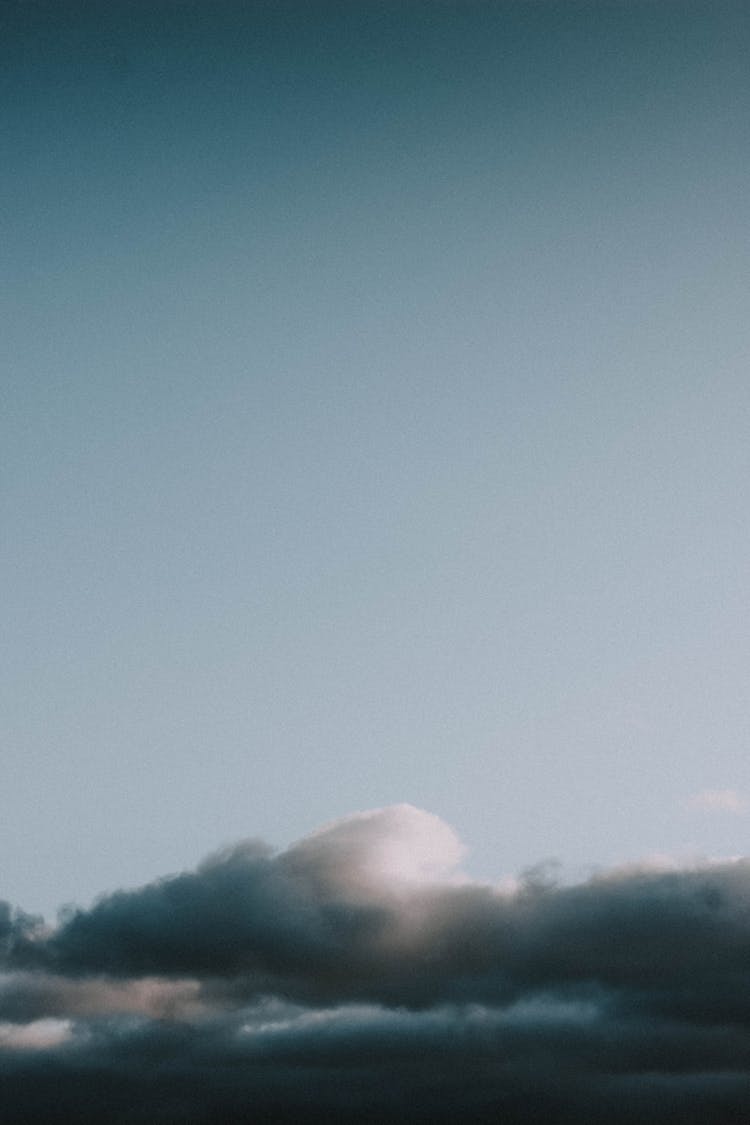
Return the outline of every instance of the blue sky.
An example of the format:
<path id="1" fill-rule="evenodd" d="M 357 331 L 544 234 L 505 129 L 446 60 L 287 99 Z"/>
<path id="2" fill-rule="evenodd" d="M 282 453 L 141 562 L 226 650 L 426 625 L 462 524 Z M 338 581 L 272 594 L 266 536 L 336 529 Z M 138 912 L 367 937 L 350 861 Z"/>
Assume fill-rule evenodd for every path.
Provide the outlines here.
<path id="1" fill-rule="evenodd" d="M 653 853 L 731 855 L 746 851 L 750 550 L 748 528 L 748 13 L 744 4 L 6 4 L 0 61 L 2 260 L 2 575 L 4 608 L 1 896 L 53 917 L 56 906 L 187 866 L 221 843 L 256 834 L 282 846 L 344 813 L 406 801 L 445 818 L 469 846 L 468 870 L 494 878 L 554 856 L 572 873 Z M 693 798 L 715 790 L 736 792 L 737 801 Z"/>

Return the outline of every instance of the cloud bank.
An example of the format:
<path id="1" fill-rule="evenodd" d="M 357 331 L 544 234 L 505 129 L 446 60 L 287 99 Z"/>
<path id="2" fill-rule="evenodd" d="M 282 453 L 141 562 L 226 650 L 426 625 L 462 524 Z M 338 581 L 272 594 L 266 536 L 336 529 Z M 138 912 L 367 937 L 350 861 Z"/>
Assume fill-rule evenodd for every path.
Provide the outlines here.
<path id="1" fill-rule="evenodd" d="M 747 1122 L 750 1111 L 750 863 L 743 861 L 684 870 L 621 870 L 564 888 L 532 875 L 511 888 L 479 884 L 461 874 L 462 845 L 450 827 L 426 812 L 406 805 L 348 816 L 278 854 L 252 840 L 210 856 L 196 870 L 102 897 L 89 909 L 66 913 L 55 928 L 0 905 L 0 1069 L 4 1122 L 216 1123 L 349 1121 L 480 1122 Z"/>

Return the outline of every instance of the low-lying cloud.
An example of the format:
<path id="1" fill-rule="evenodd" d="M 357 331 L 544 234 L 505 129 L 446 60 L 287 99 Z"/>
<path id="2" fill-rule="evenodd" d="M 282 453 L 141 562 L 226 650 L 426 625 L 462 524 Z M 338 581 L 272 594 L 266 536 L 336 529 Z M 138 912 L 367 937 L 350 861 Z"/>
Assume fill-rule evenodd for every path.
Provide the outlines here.
<path id="1" fill-rule="evenodd" d="M 4 905 L 0 909 L 0 1079 L 7 1092 L 2 1121 L 219 1123 L 294 1121 L 471 1121 L 746 1122 L 750 1113 L 750 864 L 745 860 L 684 870 L 612 872 L 571 887 L 532 877 L 502 888 L 470 881 L 459 869 L 464 850 L 452 829 L 435 817 L 407 805 L 346 817 L 278 854 L 257 842 L 245 842 L 210 857 L 195 870 L 102 897 L 90 909 L 68 912 L 54 929 Z"/>

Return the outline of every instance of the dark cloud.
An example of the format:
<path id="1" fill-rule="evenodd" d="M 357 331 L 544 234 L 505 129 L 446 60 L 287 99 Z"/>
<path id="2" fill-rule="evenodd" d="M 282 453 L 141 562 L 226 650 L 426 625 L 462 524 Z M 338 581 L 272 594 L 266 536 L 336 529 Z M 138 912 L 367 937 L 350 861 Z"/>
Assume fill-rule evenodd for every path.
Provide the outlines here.
<path id="1" fill-rule="evenodd" d="M 570 887 L 532 876 L 505 890 L 470 882 L 455 874 L 462 847 L 447 825 L 407 805 L 339 821 L 278 856 L 254 842 L 212 856 L 195 871 L 101 898 L 91 909 L 69 912 L 53 932 L 9 908 L 0 909 L 0 943 L 6 968 L 0 979 L 0 1070 L 10 1112 L 2 1120 L 165 1122 L 316 1121 L 566 1121 L 745 1122 L 750 1112 L 750 864 L 743 861 L 679 871 L 622 870 Z"/>
<path id="2" fill-rule="evenodd" d="M 0 900 L 0 972 L 5 965 L 18 965 L 28 962 L 33 963 L 38 960 L 38 952 L 46 935 L 43 919 L 37 916 L 30 915 L 17 908 L 13 908 L 10 903 Z"/>

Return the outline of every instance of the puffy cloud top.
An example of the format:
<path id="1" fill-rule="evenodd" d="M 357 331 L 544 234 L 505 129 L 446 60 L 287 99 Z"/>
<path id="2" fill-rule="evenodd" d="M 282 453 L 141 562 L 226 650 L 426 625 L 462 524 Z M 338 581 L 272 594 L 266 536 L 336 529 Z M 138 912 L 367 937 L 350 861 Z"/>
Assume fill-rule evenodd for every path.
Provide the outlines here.
<path id="1" fill-rule="evenodd" d="M 408 804 L 400 805 L 354 814 L 328 824 L 289 849 L 284 858 L 286 867 L 308 875 L 320 884 L 332 889 L 336 888 L 355 898 L 380 893 L 390 894 L 409 891 L 421 884 L 438 882 L 450 878 L 465 854 L 465 848 L 452 828 L 438 817 Z"/>

